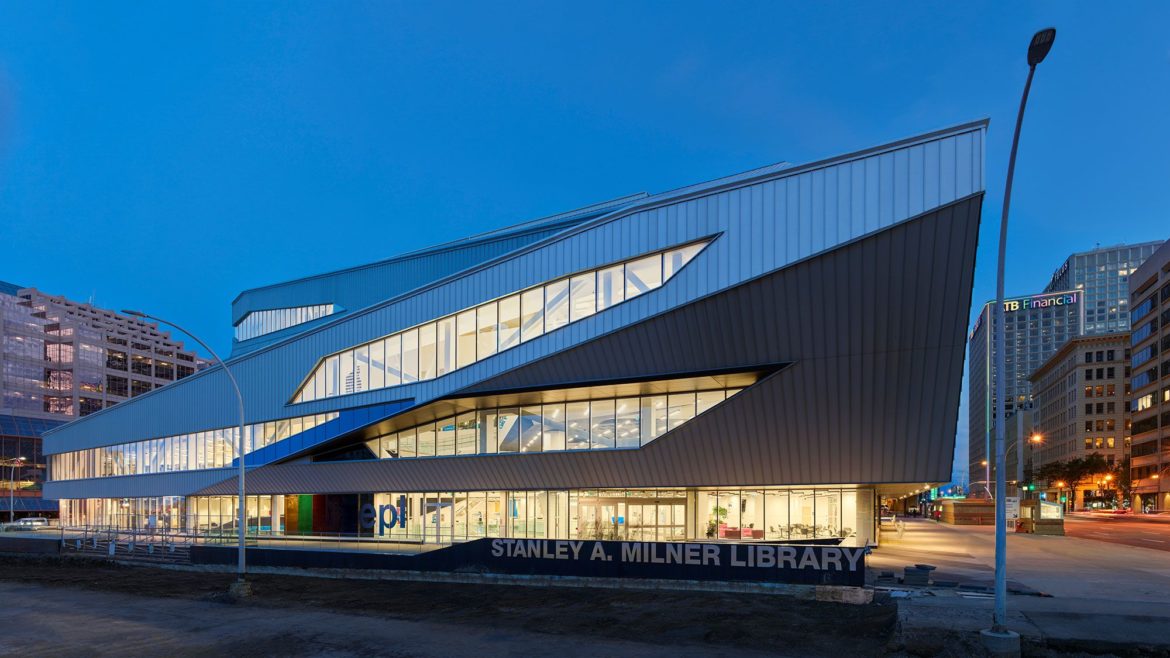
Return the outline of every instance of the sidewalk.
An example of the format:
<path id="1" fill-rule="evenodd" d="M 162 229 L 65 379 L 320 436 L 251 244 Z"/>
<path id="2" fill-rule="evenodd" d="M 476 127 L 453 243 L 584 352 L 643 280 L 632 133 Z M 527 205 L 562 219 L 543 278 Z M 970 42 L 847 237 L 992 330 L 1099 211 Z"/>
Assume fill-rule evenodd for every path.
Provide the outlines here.
<path id="1" fill-rule="evenodd" d="M 1170 602 L 1170 552 L 1069 537 L 1056 537 L 1008 533 L 1007 560 L 1009 591 L 1041 593 L 1008 595 L 1008 625 L 1030 641 L 1047 643 L 1050 647 L 1063 641 L 1091 642 L 1100 647 L 1169 646 Z M 905 566 L 922 563 L 938 566 L 932 580 L 956 582 L 966 586 L 992 586 L 994 575 L 994 528 L 989 526 L 951 526 L 927 520 L 907 520 L 901 540 L 884 532 L 882 545 L 869 558 L 870 570 L 892 570 L 899 576 Z M 952 587 L 909 588 L 899 600 L 899 617 L 904 637 L 922 639 L 951 631 L 970 632 L 989 627 L 994 600 L 988 594 Z"/>

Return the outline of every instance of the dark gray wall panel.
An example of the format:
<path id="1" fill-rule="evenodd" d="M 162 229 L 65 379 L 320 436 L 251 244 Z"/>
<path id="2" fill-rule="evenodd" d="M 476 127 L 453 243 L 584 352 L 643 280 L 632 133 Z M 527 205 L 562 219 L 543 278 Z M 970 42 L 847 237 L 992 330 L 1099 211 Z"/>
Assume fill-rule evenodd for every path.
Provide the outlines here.
<path id="1" fill-rule="evenodd" d="M 442 458 L 393 461 L 274 465 L 250 474 L 248 490 L 255 493 L 507 489 L 708 485 L 776 485 L 947 481 L 950 475 L 982 194 L 978 194 L 884 231 L 487 380 L 459 394 L 531 388 L 779 362 L 794 363 L 640 450 Z M 207 491 L 230 493 L 234 486 L 229 480 Z"/>

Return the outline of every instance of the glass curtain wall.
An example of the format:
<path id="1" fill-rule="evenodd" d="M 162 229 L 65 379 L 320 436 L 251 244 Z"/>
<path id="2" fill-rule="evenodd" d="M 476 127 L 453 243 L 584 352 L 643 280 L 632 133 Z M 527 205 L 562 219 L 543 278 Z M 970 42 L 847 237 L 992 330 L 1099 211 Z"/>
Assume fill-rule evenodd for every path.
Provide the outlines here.
<path id="1" fill-rule="evenodd" d="M 321 318 L 332 314 L 334 310 L 334 304 L 317 305 L 279 309 L 255 311 L 248 314 L 235 328 L 235 337 L 237 341 L 243 341 Z"/>
<path id="2" fill-rule="evenodd" d="M 230 467 L 235 459 L 237 427 L 232 427 L 56 454 L 49 457 L 49 479 L 54 481 Z M 338 412 L 326 413 L 254 424 L 245 426 L 244 451 L 248 453 L 279 442 L 337 418 Z"/>
<path id="3" fill-rule="evenodd" d="M 448 543 L 487 537 L 621 540 L 626 541 L 756 541 L 779 542 L 837 538 L 845 546 L 861 546 L 874 541 L 874 493 L 871 489 L 825 488 L 665 489 L 612 490 L 606 489 L 350 494 L 346 495 L 271 495 L 246 497 L 247 534 L 262 537 L 294 536 L 363 537 L 386 541 Z M 62 500 L 62 515 L 66 525 L 85 525 L 212 536 L 233 536 L 237 530 L 235 496 L 121 499 Z M 382 529 L 360 529 L 360 508 L 367 504 L 406 509 L 406 522 Z"/>
<path id="4" fill-rule="evenodd" d="M 445 418 L 381 436 L 366 442 L 372 453 L 384 459 L 482 454 L 499 454 L 577 450 L 636 449 L 690 420 L 744 389 L 733 388 L 684 393 L 483 409 Z"/>
<path id="5" fill-rule="evenodd" d="M 660 287 L 696 256 L 710 242 L 699 242 L 571 276 L 488 302 L 322 359 L 294 397 L 294 402 L 305 402 L 436 378 L 484 359 Z M 387 358 L 381 361 L 365 358 L 371 353 L 386 354 Z M 401 367 L 397 365 L 398 354 L 402 357 Z"/>
<path id="6" fill-rule="evenodd" d="M 717 540 L 742 540 L 781 541 L 838 538 L 852 538 L 862 545 L 872 538 L 872 492 L 864 489 L 796 489 L 774 490 L 762 489 L 735 489 L 701 490 L 696 493 L 695 524 L 703 538 Z"/>

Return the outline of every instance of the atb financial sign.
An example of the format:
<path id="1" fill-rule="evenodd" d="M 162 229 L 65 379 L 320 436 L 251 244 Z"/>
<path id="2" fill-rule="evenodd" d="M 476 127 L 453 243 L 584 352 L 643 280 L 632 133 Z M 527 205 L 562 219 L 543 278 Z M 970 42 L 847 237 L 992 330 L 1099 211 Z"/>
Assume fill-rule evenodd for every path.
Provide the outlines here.
<path id="1" fill-rule="evenodd" d="M 1077 305 L 1081 299 L 1081 293 L 1078 291 L 1043 294 L 1004 300 L 1004 314 L 1037 309 L 1056 308 Z M 984 322 L 984 316 L 991 313 L 994 302 L 989 302 L 982 313 L 978 316 L 969 336 L 972 341 Z"/>

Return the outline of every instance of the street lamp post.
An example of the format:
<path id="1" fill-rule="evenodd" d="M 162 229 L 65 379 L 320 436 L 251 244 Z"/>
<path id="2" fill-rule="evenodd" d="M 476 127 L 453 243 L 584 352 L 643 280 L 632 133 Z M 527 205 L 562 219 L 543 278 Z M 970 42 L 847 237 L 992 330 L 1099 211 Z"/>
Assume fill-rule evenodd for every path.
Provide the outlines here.
<path id="1" fill-rule="evenodd" d="M 1054 483 L 1057 488 L 1057 497 L 1058 501 L 1061 505 L 1062 515 L 1067 513 L 1066 501 L 1061 499 L 1063 496 L 1063 492 L 1066 484 L 1063 480 L 1059 480 Z"/>
<path id="2" fill-rule="evenodd" d="M 1006 485 L 1004 440 L 1006 396 L 1006 334 L 1004 324 L 1004 279 L 1009 209 L 1018 144 L 1025 108 L 1036 67 L 1048 55 L 1055 38 L 1055 28 L 1048 28 L 1035 33 L 1030 43 L 1027 56 L 1029 69 L 1018 112 L 1009 159 L 999 234 L 997 274 L 997 296 L 994 313 L 996 392 L 996 435 L 995 456 L 997 469 L 996 478 L 997 493 L 1003 491 Z M 995 603 L 992 628 L 982 631 L 985 643 L 994 651 L 1019 651 L 1019 635 L 1006 629 L 1006 507 L 1003 495 L 996 495 L 995 558 Z"/>
<path id="3" fill-rule="evenodd" d="M 24 462 L 26 458 L 22 456 L 10 460 L 10 517 L 9 522 L 14 524 L 14 502 L 15 480 L 15 469 Z"/>
<path id="4" fill-rule="evenodd" d="M 990 497 L 994 500 L 996 496 L 996 492 L 991 489 L 991 479 L 970 482 L 972 485 L 977 484 L 982 484 L 984 488 L 988 493 Z M 1023 459 L 1021 455 L 1017 461 L 1017 478 L 1016 482 L 1017 487 L 1023 482 L 1023 471 L 1022 467 Z M 1028 439 L 1029 444 L 1037 444 L 1042 443 L 1042 438 L 1040 434 L 1034 433 Z M 1019 440 L 1007 447 L 1004 453 L 1005 460 L 1013 449 L 1017 449 L 1019 445 Z M 980 465 L 990 468 L 988 460 L 982 460 Z"/>
<path id="5" fill-rule="evenodd" d="M 240 388 L 230 369 L 212 348 L 199 338 L 179 325 L 139 311 L 123 310 L 122 313 L 144 319 L 148 319 L 171 326 L 190 337 L 206 350 L 223 369 L 229 380 L 237 398 L 239 418 L 239 425 L 236 446 L 238 465 L 238 499 L 237 514 L 238 546 L 237 579 L 231 590 L 238 595 L 245 596 L 251 593 L 246 581 L 245 536 L 246 528 L 245 499 L 245 456 L 244 449 L 245 423 L 244 402 Z"/>

